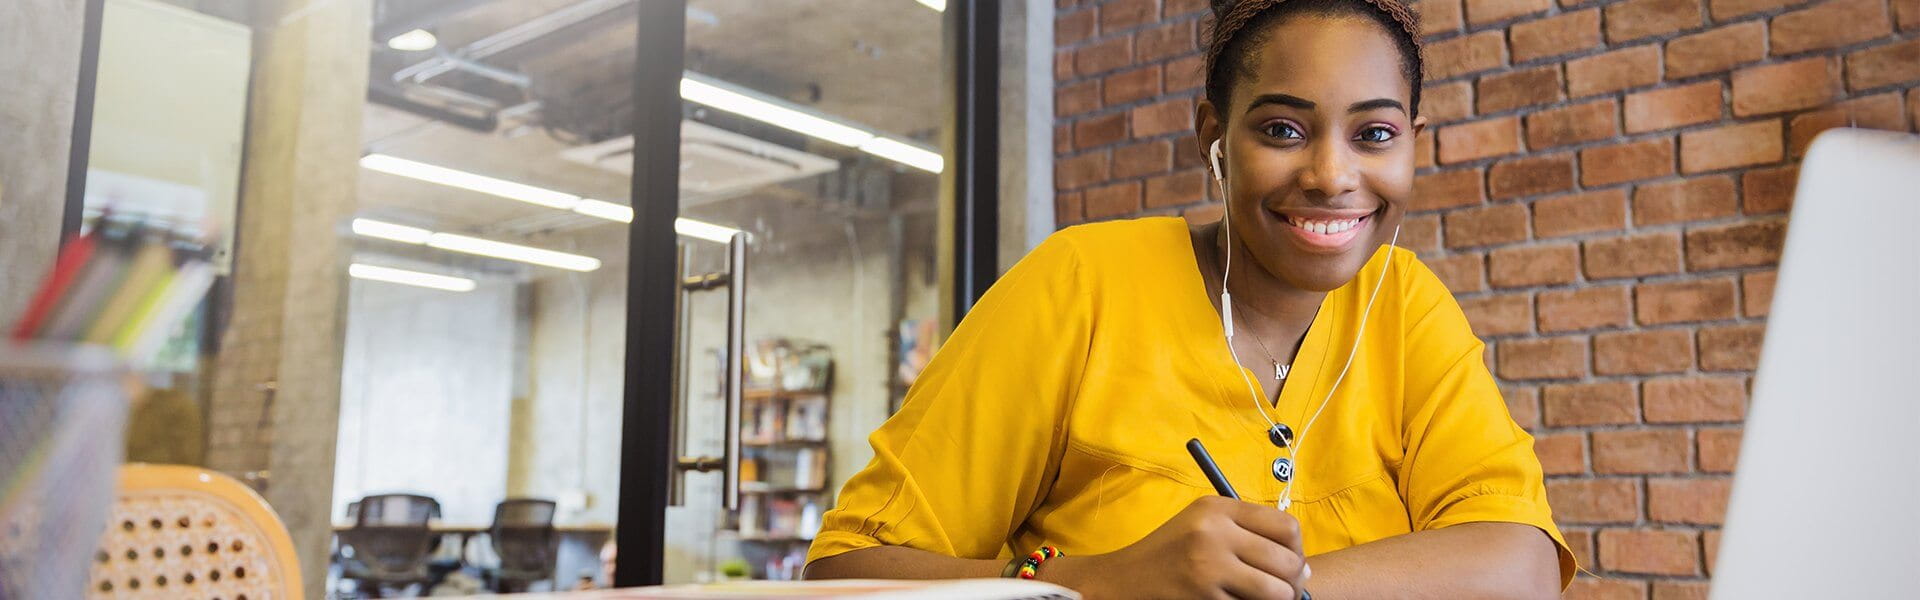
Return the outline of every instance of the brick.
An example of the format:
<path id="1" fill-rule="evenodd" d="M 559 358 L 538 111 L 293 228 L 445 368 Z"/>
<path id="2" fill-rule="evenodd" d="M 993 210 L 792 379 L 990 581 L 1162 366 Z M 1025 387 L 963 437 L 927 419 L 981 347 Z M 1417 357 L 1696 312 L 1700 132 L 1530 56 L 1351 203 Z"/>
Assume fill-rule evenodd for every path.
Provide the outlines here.
<path id="1" fill-rule="evenodd" d="M 1169 61 L 1165 66 L 1164 75 L 1164 88 L 1166 93 L 1170 94 L 1200 89 L 1203 85 L 1205 75 L 1203 65 L 1203 56 L 1196 54 Z"/>
<path id="2" fill-rule="evenodd" d="M 1481 25 L 1509 19 L 1516 17 L 1543 12 L 1552 7 L 1552 0 L 1465 0 L 1465 10 L 1468 23 L 1475 25 Z"/>
<path id="3" fill-rule="evenodd" d="M 1561 99 L 1563 85 L 1559 65 L 1555 64 L 1535 68 L 1505 71 L 1481 77 L 1478 82 L 1477 109 L 1480 113 L 1493 113 L 1524 107 L 1552 103 Z"/>
<path id="4" fill-rule="evenodd" d="M 1056 156 L 1064 155 L 1070 152 L 1073 148 L 1072 144 L 1071 127 L 1069 124 L 1062 123 L 1054 125 L 1053 132 L 1053 142 L 1054 152 Z"/>
<path id="5" fill-rule="evenodd" d="M 1112 176 L 1117 179 L 1123 179 L 1167 172 L 1171 167 L 1172 148 L 1170 142 L 1163 140 L 1157 140 L 1126 145 L 1114 149 L 1112 157 Z"/>
<path id="6" fill-rule="evenodd" d="M 1585 376 L 1587 361 L 1587 338 L 1575 336 L 1510 340 L 1498 343 L 1497 370 L 1501 378 L 1511 380 L 1548 379 L 1567 379 Z"/>
<path id="7" fill-rule="evenodd" d="M 1634 222 L 1639 226 L 1714 219 L 1733 215 L 1739 210 L 1732 177 L 1723 175 L 1640 185 L 1633 195 Z"/>
<path id="8" fill-rule="evenodd" d="M 1744 377 L 1689 377 L 1652 379 L 1643 383 L 1644 416 L 1649 423 L 1685 423 L 1738 421 L 1744 418 L 1747 395 Z"/>
<path id="9" fill-rule="evenodd" d="M 1441 223 L 1438 215 L 1431 214 L 1419 216 L 1408 217 L 1402 221 L 1399 246 L 1422 253 L 1440 250 L 1440 231 Z"/>
<path id="10" fill-rule="evenodd" d="M 1150 209 L 1197 203 L 1205 200 L 1205 191 L 1208 180 L 1204 171 L 1195 169 L 1148 179 L 1145 184 L 1144 193 L 1144 204 Z"/>
<path id="11" fill-rule="evenodd" d="M 1702 10 L 1700 0 L 1629 0 L 1605 7 L 1604 19 L 1608 42 L 1617 44 L 1646 37 L 1670 33 L 1698 26 L 1702 23 Z"/>
<path id="12" fill-rule="evenodd" d="M 1142 31 L 1136 35 L 1135 46 L 1136 60 L 1143 62 L 1154 61 L 1193 52 L 1198 48 L 1195 33 L 1196 21 L 1184 21 L 1171 23 Z"/>
<path id="13" fill-rule="evenodd" d="M 1627 97 L 1624 104 L 1624 119 L 1628 133 L 1639 133 L 1679 127 L 1718 120 L 1722 115 L 1723 97 L 1721 84 L 1717 81 L 1707 81 L 1698 83 L 1633 94 Z"/>
<path id="14" fill-rule="evenodd" d="M 1430 85 L 1423 88 L 1420 112 L 1435 125 L 1457 121 L 1473 115 L 1473 84 L 1467 80 L 1449 83 Z"/>
<path id="15" fill-rule="evenodd" d="M 1463 0 L 1420 0 L 1414 7 L 1420 17 L 1422 33 L 1427 36 L 1456 31 L 1460 29 L 1463 23 Z"/>
<path id="16" fill-rule="evenodd" d="M 1531 430 L 1539 427 L 1539 413 L 1538 388 L 1530 386 L 1500 386 L 1500 393 L 1514 422 L 1524 428 Z"/>
<path id="17" fill-rule="evenodd" d="M 1488 172 L 1488 191 L 1491 198 L 1500 199 L 1539 195 L 1570 190 L 1574 185 L 1573 155 L 1569 153 L 1551 155 L 1535 155 L 1503 160 L 1493 165 Z"/>
<path id="18" fill-rule="evenodd" d="M 1835 58 L 1822 56 L 1788 62 L 1750 67 L 1738 70 L 1732 75 L 1732 107 L 1735 115 L 1743 117 L 1811 108 L 1822 105 L 1843 95 L 1839 65 Z"/>
<path id="19" fill-rule="evenodd" d="M 1554 385 L 1546 386 L 1543 391 L 1543 420 L 1547 425 L 1555 427 L 1637 423 L 1640 417 L 1639 400 L 1634 386 L 1627 382 L 1602 382 Z"/>
<path id="20" fill-rule="evenodd" d="M 1586 577 L 1579 577 L 1568 586 L 1563 596 L 1567 600 L 1644 600 L 1647 596 L 1647 582 L 1643 581 L 1614 578 L 1601 579 Z M 1584 566 L 1598 566 L 1590 557 L 1579 562 Z"/>
<path id="21" fill-rule="evenodd" d="M 1783 128 L 1779 119 L 1768 120 L 1682 133 L 1680 139 L 1681 171 L 1690 174 L 1729 168 L 1778 162 L 1784 158 Z"/>
<path id="22" fill-rule="evenodd" d="M 1107 33 L 1139 26 L 1154 21 L 1158 18 L 1158 0 L 1109 0 L 1099 7 L 1101 32 Z"/>
<path id="23" fill-rule="evenodd" d="M 1074 71 L 1081 76 L 1100 74 L 1127 66 L 1132 65 L 1132 46 L 1133 38 L 1129 36 L 1122 36 L 1092 43 L 1082 47 L 1074 52 Z"/>
<path id="24" fill-rule="evenodd" d="M 1598 431 L 1593 433 L 1591 455 L 1596 474 L 1628 474 L 1683 473 L 1687 471 L 1688 438 L 1686 431 L 1675 429 Z"/>
<path id="25" fill-rule="evenodd" d="M 1739 449 L 1744 432 L 1738 428 L 1702 428 L 1697 431 L 1698 460 L 1700 471 L 1714 473 L 1730 473 L 1735 470 Z"/>
<path id="26" fill-rule="evenodd" d="M 1825 0 L 1811 5 L 1806 9 L 1790 12 L 1774 17 L 1770 22 L 1771 53 L 1777 56 L 1838 47 L 1881 37 L 1892 33 L 1892 23 L 1887 12 L 1885 0 Z"/>
<path id="27" fill-rule="evenodd" d="M 1691 531 L 1609 529 L 1599 532 L 1598 539 L 1600 565 L 1607 570 L 1627 573 L 1661 575 L 1699 575 L 1700 554 L 1697 535 Z"/>
<path id="28" fill-rule="evenodd" d="M 1920 29 L 1920 0 L 1892 0 L 1890 7 L 1895 13 L 1899 29 L 1904 30 Z"/>
<path id="29" fill-rule="evenodd" d="M 1686 235 L 1686 250 L 1688 269 L 1695 271 L 1740 267 L 1770 265 L 1777 263 L 1784 240 L 1786 222 L 1782 220 L 1769 220 L 1690 230 Z"/>
<path id="30" fill-rule="evenodd" d="M 1535 438 L 1535 453 L 1541 463 L 1543 473 L 1547 476 L 1577 474 L 1585 472 L 1586 464 L 1585 434 L 1577 433 L 1544 434 Z"/>
<path id="31" fill-rule="evenodd" d="M 1648 517 L 1653 521 L 1702 525 L 1719 525 L 1723 521 L 1730 489 L 1731 480 L 1723 478 L 1703 479 L 1676 479 L 1650 478 L 1647 485 Z"/>
<path id="32" fill-rule="evenodd" d="M 1173 158 L 1174 162 L 1173 169 L 1202 168 L 1206 166 L 1206 161 L 1202 159 L 1202 151 L 1196 135 L 1186 135 L 1173 139 L 1174 154 Z"/>
<path id="33" fill-rule="evenodd" d="M 1442 282 L 1448 290 L 1454 293 L 1464 293 L 1484 290 L 1484 255 L 1476 253 L 1465 253 L 1423 260 L 1428 267 Z"/>
<path id="34" fill-rule="evenodd" d="M 1614 99 L 1608 98 L 1587 103 L 1545 110 L 1527 115 L 1525 119 L 1528 146 L 1536 151 L 1555 147 L 1610 138 L 1618 133 L 1617 103 Z"/>
<path id="35" fill-rule="evenodd" d="M 1538 327 L 1542 333 L 1575 331 L 1589 329 L 1625 326 L 1629 319 L 1629 290 L 1627 286 L 1603 286 L 1575 290 L 1543 292 L 1538 296 Z"/>
<path id="36" fill-rule="evenodd" d="M 1182 214 L 1185 219 L 1193 223 L 1211 223 L 1220 221 L 1223 214 L 1224 204 L 1214 202 L 1183 210 Z"/>
<path id="37" fill-rule="evenodd" d="M 1763 317 L 1769 314 L 1771 298 L 1777 273 L 1773 271 L 1750 273 L 1742 276 L 1743 314 L 1748 317 Z"/>
<path id="38" fill-rule="evenodd" d="M 1099 82 L 1092 80 L 1059 86 L 1055 93 L 1055 107 L 1056 117 L 1065 117 L 1087 113 L 1098 109 L 1100 105 Z"/>
<path id="39" fill-rule="evenodd" d="M 1098 220 L 1128 215 L 1139 211 L 1141 206 L 1141 184 L 1137 182 L 1125 182 L 1093 188 L 1086 191 L 1084 198 L 1086 217 L 1090 220 Z"/>
<path id="40" fill-rule="evenodd" d="M 1474 335 L 1484 338 L 1493 336 L 1531 332 L 1533 320 L 1533 310 L 1531 298 L 1526 294 L 1501 294 L 1460 300 L 1459 304 L 1466 315 Z"/>
<path id="41" fill-rule="evenodd" d="M 1780 212 L 1790 209 L 1797 180 L 1798 165 L 1791 165 L 1777 168 L 1748 170 L 1742 174 L 1743 202 L 1743 210 L 1749 215 Z"/>
<path id="42" fill-rule="evenodd" d="M 1083 200 L 1081 192 L 1065 192 L 1056 194 L 1055 207 L 1056 220 L 1061 225 L 1077 224 L 1084 221 L 1083 210 Z"/>
<path id="43" fill-rule="evenodd" d="M 1055 22 L 1055 44 L 1059 47 L 1066 47 L 1074 45 L 1091 38 L 1096 30 L 1096 10 L 1077 10 L 1056 13 Z"/>
<path id="44" fill-rule="evenodd" d="M 1639 324 L 1646 325 L 1730 319 L 1735 315 L 1735 285 L 1732 277 L 1641 284 L 1635 289 L 1636 308 Z"/>
<path id="45" fill-rule="evenodd" d="M 1576 98 L 1624 89 L 1649 85 L 1661 81 L 1659 44 L 1648 44 L 1613 51 L 1569 61 L 1566 65 L 1566 76 L 1569 97 Z"/>
<path id="46" fill-rule="evenodd" d="M 1906 109 L 1898 90 L 1875 95 L 1850 99 L 1830 107 L 1797 115 L 1791 118 L 1788 127 L 1788 151 L 1793 158 L 1803 156 L 1817 135 L 1829 129 L 1853 126 L 1862 128 L 1892 131 L 1904 131 L 1908 130 Z"/>
<path id="47" fill-rule="evenodd" d="M 1594 372 L 1601 375 L 1641 375 L 1684 372 L 1693 365 L 1693 352 L 1691 335 L 1685 330 L 1665 329 L 1601 334 L 1594 336 Z"/>
<path id="48" fill-rule="evenodd" d="M 1593 187 L 1670 175 L 1674 173 L 1674 143 L 1672 138 L 1658 138 L 1615 145 L 1587 149 L 1580 152 L 1583 186 Z"/>
<path id="49" fill-rule="evenodd" d="M 1075 75 L 1075 66 L 1074 54 L 1071 50 L 1059 49 L 1054 52 L 1054 77 L 1057 82 L 1072 79 Z"/>
<path id="50" fill-rule="evenodd" d="M 1191 100 L 1185 98 L 1164 101 L 1132 109 L 1129 114 L 1134 137 L 1139 138 L 1150 137 L 1189 130 L 1192 126 L 1194 108 Z"/>
<path id="51" fill-rule="evenodd" d="M 1850 90 L 1862 90 L 1890 85 L 1920 81 L 1920 38 L 1865 49 L 1848 54 L 1846 60 L 1847 82 Z"/>
<path id="52" fill-rule="evenodd" d="M 1161 65 L 1150 65 L 1149 66 L 1122 71 L 1108 76 L 1103 80 L 1103 102 L 1107 105 L 1120 105 L 1152 97 L 1159 94 L 1161 90 Z"/>
<path id="53" fill-rule="evenodd" d="M 1055 163 L 1055 187 L 1060 190 L 1069 190 L 1081 188 L 1109 179 L 1110 175 L 1108 152 L 1099 151 L 1062 159 Z"/>
<path id="54" fill-rule="evenodd" d="M 1519 152 L 1519 118 L 1510 116 L 1469 123 L 1442 127 L 1437 132 L 1438 161 L 1444 165 Z"/>
<path id="55" fill-rule="evenodd" d="M 1490 252 L 1488 261 L 1489 281 L 1495 288 L 1510 288 L 1571 283 L 1577 279 L 1579 271 L 1578 246 L 1572 243 L 1547 245 L 1530 245 L 1497 249 Z"/>
<path id="56" fill-rule="evenodd" d="M 1621 229 L 1625 226 L 1626 204 L 1625 190 L 1613 189 L 1548 198 L 1536 201 L 1533 206 L 1533 228 L 1535 237 L 1539 239 Z"/>
<path id="57" fill-rule="evenodd" d="M 1667 42 L 1665 53 L 1666 78 L 1675 79 L 1710 73 L 1724 72 L 1735 66 L 1760 60 L 1766 56 L 1766 28 L 1764 20 L 1754 20 L 1720 27 L 1696 34 L 1680 37 Z"/>
<path id="58" fill-rule="evenodd" d="M 1517 63 L 1553 56 L 1557 56 L 1597 47 L 1601 42 L 1599 9 L 1589 9 L 1538 20 L 1514 24 L 1509 28 L 1510 46 L 1513 61 Z"/>
<path id="59" fill-rule="evenodd" d="M 1577 563 L 1583 567 L 1590 567 L 1597 564 L 1594 560 L 1593 538 L 1594 530 L 1586 528 L 1561 526 L 1561 530 L 1563 537 L 1573 554 Z M 1577 579 L 1574 585 L 1568 589 L 1565 598 L 1586 598 L 1578 593 L 1579 581 L 1596 581 L 1588 576 L 1583 576 L 1576 574 Z M 1641 600 L 1641 595 L 1631 596 L 1632 600 Z"/>
<path id="60" fill-rule="evenodd" d="M 1416 211 L 1477 205 L 1485 201 L 1485 191 L 1483 183 L 1483 172 L 1479 169 L 1463 169 L 1415 176 L 1414 193 L 1410 209 Z"/>
<path id="61" fill-rule="evenodd" d="M 1547 486 L 1548 503 L 1552 508 L 1556 521 L 1584 524 L 1630 523 L 1638 520 L 1640 499 L 1638 485 L 1631 479 L 1580 479 L 1548 481 Z"/>
<path id="62" fill-rule="evenodd" d="M 1490 245 L 1525 240 L 1527 236 L 1527 214 L 1525 206 L 1520 204 L 1501 204 L 1482 207 L 1465 209 L 1446 213 L 1443 217 L 1446 245 L 1450 248 L 1458 248 Z"/>
<path id="63" fill-rule="evenodd" d="M 1415 169 L 1422 169 L 1430 168 L 1437 165 L 1435 153 L 1435 135 L 1431 129 L 1424 129 L 1415 136 Z"/>
<path id="64" fill-rule="evenodd" d="M 1651 600 L 1707 600 L 1708 585 L 1703 582 L 1673 581 L 1655 581 L 1651 593 Z"/>
<path id="65" fill-rule="evenodd" d="M 1165 0 L 1163 10 L 1164 18 L 1168 20 L 1178 17 L 1206 11 L 1210 9 L 1210 2 L 1206 0 Z"/>
<path id="66" fill-rule="evenodd" d="M 1077 148 L 1088 148 L 1106 145 L 1127 139 L 1127 122 L 1125 113 L 1114 113 L 1095 117 L 1084 118 L 1074 124 L 1074 143 Z"/>
<path id="67" fill-rule="evenodd" d="M 1585 273 L 1589 279 L 1636 277 L 1674 273 L 1680 270 L 1682 249 L 1680 236 L 1672 232 L 1660 232 L 1586 241 L 1583 254 Z"/>
<path id="68" fill-rule="evenodd" d="M 1481 32 L 1430 43 L 1425 46 L 1425 79 L 1430 80 L 1439 80 L 1461 75 L 1497 68 L 1503 64 L 1505 44 L 1503 31 L 1495 30 Z"/>
<path id="69" fill-rule="evenodd" d="M 1726 21 L 1738 16 L 1772 9 L 1805 2 L 1806 0 L 1708 0 L 1711 15 L 1717 21 Z"/>
<path id="70" fill-rule="evenodd" d="M 1699 367 L 1703 370 L 1714 371 L 1751 371 L 1757 367 L 1764 336 L 1764 324 L 1736 325 L 1701 329 L 1698 334 Z"/>

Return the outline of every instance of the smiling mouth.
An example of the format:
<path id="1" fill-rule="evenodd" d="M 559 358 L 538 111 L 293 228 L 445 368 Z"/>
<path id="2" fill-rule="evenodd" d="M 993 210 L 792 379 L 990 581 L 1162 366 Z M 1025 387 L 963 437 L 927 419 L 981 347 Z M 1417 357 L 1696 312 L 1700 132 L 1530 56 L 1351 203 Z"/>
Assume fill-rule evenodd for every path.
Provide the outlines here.
<path id="1" fill-rule="evenodd" d="M 1372 222 L 1378 211 L 1369 212 L 1349 211 L 1327 211 L 1309 216 L 1296 216 L 1276 212 L 1285 222 L 1291 239 L 1307 251 L 1317 253 L 1339 253 L 1350 248 Z"/>

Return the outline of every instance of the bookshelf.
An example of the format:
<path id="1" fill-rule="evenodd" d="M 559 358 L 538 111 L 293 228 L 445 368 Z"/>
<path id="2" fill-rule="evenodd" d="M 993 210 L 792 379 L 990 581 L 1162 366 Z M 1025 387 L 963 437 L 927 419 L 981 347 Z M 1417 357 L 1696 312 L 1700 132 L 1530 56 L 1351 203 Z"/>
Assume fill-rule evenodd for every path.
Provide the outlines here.
<path id="1" fill-rule="evenodd" d="M 832 357 L 827 346 L 791 339 L 768 339 L 750 346 L 746 363 L 741 422 L 741 507 L 725 525 L 746 548 L 748 556 L 777 556 L 804 551 L 820 527 L 820 516 L 831 507 L 829 414 L 832 400 Z"/>

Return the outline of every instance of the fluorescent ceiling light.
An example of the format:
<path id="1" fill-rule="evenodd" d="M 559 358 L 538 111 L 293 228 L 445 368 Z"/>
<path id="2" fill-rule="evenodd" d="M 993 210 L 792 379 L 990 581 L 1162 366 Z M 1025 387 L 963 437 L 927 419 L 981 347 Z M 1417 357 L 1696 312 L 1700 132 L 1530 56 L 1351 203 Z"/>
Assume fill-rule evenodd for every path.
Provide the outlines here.
<path id="1" fill-rule="evenodd" d="M 874 136 L 869 132 L 756 97 L 742 90 L 729 89 L 730 85 L 713 80 L 703 81 L 690 77 L 683 77 L 680 89 L 682 97 L 687 100 L 743 116 L 824 140 L 846 146 L 857 146 Z"/>
<path id="2" fill-rule="evenodd" d="M 352 223 L 352 232 L 358 235 L 417 245 L 426 244 L 432 235 L 431 231 L 424 229 L 362 218 L 355 218 Z"/>
<path id="3" fill-rule="evenodd" d="M 435 35 L 422 29 L 415 29 L 396 36 L 387 41 L 387 45 L 392 49 L 404 51 L 423 51 L 431 49 L 437 46 L 437 39 Z M 921 0 L 924 4 L 929 0 Z"/>
<path id="4" fill-rule="evenodd" d="M 349 266 L 349 275 L 354 278 L 458 292 L 467 292 L 476 288 L 475 280 L 415 271 L 355 263 Z"/>
<path id="5" fill-rule="evenodd" d="M 381 154 L 368 154 L 360 160 L 361 167 L 376 171 L 473 191 L 552 208 L 570 210 L 582 200 L 579 196 L 434 165 Z"/>
<path id="6" fill-rule="evenodd" d="M 875 137 L 862 144 L 859 149 L 868 153 L 919 169 L 934 173 L 940 173 L 943 169 L 943 158 L 940 154 L 912 145 L 885 137 Z"/>
<path id="7" fill-rule="evenodd" d="M 946 0 L 916 0 L 920 3 L 937 11 L 941 11 L 943 12 L 946 6 Z"/>
<path id="8" fill-rule="evenodd" d="M 737 229 L 685 218 L 677 218 L 675 224 L 675 229 L 678 234 L 719 243 L 728 243 L 734 235 L 741 232 Z"/>
<path id="9" fill-rule="evenodd" d="M 583 272 L 597 270 L 601 265 L 601 261 L 591 257 L 447 233 L 435 233 L 428 243 L 429 247 L 570 270 Z"/>
<path id="10" fill-rule="evenodd" d="M 593 199 L 584 199 L 573 208 L 574 212 L 589 216 L 622 223 L 630 223 L 634 217 L 632 207 L 624 205 Z"/>

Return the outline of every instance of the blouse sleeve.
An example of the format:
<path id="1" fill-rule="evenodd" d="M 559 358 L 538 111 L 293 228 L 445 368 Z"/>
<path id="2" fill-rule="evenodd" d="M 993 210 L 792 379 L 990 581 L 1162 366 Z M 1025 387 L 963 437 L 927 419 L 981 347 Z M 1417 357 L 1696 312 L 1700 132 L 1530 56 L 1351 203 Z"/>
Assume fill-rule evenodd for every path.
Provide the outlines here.
<path id="1" fill-rule="evenodd" d="M 1514 422 L 1484 361 L 1484 344 L 1472 334 L 1465 314 L 1441 282 L 1424 265 L 1408 257 L 1406 356 L 1405 389 L 1406 406 L 1405 453 L 1399 479 L 1400 493 L 1406 501 L 1414 531 L 1431 530 L 1468 522 L 1509 522 L 1535 526 L 1550 536 L 1558 548 L 1563 588 L 1570 582 L 1576 567 L 1571 551 L 1552 519 L 1540 465 L 1530 435 Z"/>
<path id="2" fill-rule="evenodd" d="M 836 508 L 823 515 L 822 528 L 809 550 L 808 562 L 858 549 L 886 545 L 910 547 L 962 558 L 995 558 L 1038 503 L 1055 473 L 1064 447 L 1065 418 L 1077 392 L 1090 344 L 1092 298 L 1073 247 L 1063 232 L 1050 237 L 1002 277 L 972 309 L 909 390 L 902 408 L 869 437 L 875 458 L 843 486 Z"/>

